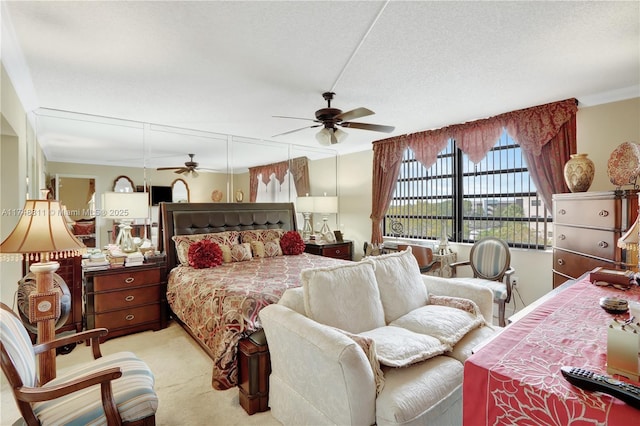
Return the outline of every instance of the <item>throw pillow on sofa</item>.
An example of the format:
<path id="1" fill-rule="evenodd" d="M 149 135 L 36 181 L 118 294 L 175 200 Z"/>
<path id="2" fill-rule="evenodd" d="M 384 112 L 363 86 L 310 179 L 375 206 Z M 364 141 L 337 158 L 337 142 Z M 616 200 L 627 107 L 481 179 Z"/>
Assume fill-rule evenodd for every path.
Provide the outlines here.
<path id="1" fill-rule="evenodd" d="M 353 333 L 358 333 L 386 325 L 383 308 L 374 272 L 375 266 L 371 260 L 365 260 L 360 262 L 356 262 L 327 267 L 309 269 L 301 271 L 301 280 L 303 288 L 305 310 L 308 317 L 320 323 L 344 330 Z"/>
<path id="2" fill-rule="evenodd" d="M 375 274 L 385 315 L 385 319 L 387 324 L 411 311 L 428 303 L 428 295 L 416 260 L 411 251 L 411 246 L 405 251 L 377 256 L 371 258 L 376 265 Z"/>

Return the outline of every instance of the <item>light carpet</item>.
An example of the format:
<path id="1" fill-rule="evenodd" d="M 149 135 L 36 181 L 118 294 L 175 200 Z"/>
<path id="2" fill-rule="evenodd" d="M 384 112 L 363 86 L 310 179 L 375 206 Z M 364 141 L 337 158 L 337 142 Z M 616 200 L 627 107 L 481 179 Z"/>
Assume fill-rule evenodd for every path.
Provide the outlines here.
<path id="1" fill-rule="evenodd" d="M 131 351 L 147 363 L 155 375 L 155 388 L 159 398 L 159 405 L 156 417 L 156 425 L 281 425 L 268 411 L 249 416 L 238 403 L 238 388 L 222 391 L 214 390 L 211 386 L 212 361 L 193 339 L 177 324 L 172 320 L 167 328 L 156 332 L 149 331 L 116 338 L 106 341 L 101 347 L 103 355 L 123 351 Z M 2 374 L 0 425 L 10 425 L 20 417 L 10 387 Z M 90 348 L 84 345 L 78 345 L 70 354 L 57 356 L 57 368 L 60 373 L 69 366 L 92 359 Z"/>

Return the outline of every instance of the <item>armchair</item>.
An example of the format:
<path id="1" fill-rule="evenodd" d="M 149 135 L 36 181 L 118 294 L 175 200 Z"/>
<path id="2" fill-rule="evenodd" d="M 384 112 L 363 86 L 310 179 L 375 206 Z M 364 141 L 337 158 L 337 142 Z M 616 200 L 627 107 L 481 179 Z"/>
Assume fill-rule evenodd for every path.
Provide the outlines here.
<path id="1" fill-rule="evenodd" d="M 147 365 L 130 352 L 121 352 L 102 357 L 98 339 L 107 334 L 106 328 L 95 329 L 60 338 L 49 342 L 33 345 L 22 322 L 7 305 L 0 303 L 0 343 L 1 367 L 11 387 L 19 410 L 26 424 L 30 425 L 77 424 L 96 424 L 150 426 L 155 424 L 155 414 L 158 402 L 157 395 L 153 389 L 154 377 Z M 38 383 L 36 373 L 36 354 L 84 340 L 90 340 L 94 361 L 75 366 L 42 386 Z"/>
<path id="2" fill-rule="evenodd" d="M 505 318 L 505 305 L 510 302 L 512 292 L 511 277 L 515 271 L 510 265 L 510 253 L 509 248 L 506 242 L 500 239 L 493 237 L 486 237 L 474 243 L 470 252 L 470 258 L 466 261 L 456 262 L 450 265 L 453 269 L 455 274 L 457 267 L 463 266 L 470 266 L 473 272 L 473 278 L 465 278 L 457 277 L 455 281 L 462 281 L 482 285 L 491 289 L 493 293 L 494 303 L 498 304 L 498 312 L 499 326 L 503 327 L 506 325 Z"/>

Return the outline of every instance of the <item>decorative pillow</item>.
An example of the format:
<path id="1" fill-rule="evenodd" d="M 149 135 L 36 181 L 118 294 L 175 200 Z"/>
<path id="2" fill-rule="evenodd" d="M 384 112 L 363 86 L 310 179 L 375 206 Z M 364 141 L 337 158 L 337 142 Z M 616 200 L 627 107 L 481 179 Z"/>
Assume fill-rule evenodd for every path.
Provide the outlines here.
<path id="1" fill-rule="evenodd" d="M 259 241 L 264 243 L 270 241 L 280 238 L 285 232 L 283 229 L 262 229 L 258 230 L 248 230 L 240 232 L 240 243 L 250 243 L 254 241 Z"/>
<path id="2" fill-rule="evenodd" d="M 271 257 L 282 256 L 283 254 L 280 244 L 280 240 L 279 238 L 272 241 L 269 241 L 264 243 L 265 253 L 265 257 Z"/>
<path id="3" fill-rule="evenodd" d="M 385 314 L 385 319 L 387 324 L 411 311 L 428 303 L 428 295 L 416 260 L 409 247 L 406 251 L 371 257 L 376 265 L 375 273 Z"/>
<path id="4" fill-rule="evenodd" d="M 367 259 L 363 261 L 327 267 L 302 270 L 301 274 L 304 296 L 305 310 L 308 317 L 320 323 L 334 327 L 353 333 L 358 333 L 380 327 L 385 325 L 383 309 L 374 273 L 375 266 L 372 261 Z"/>
<path id="5" fill-rule="evenodd" d="M 73 226 L 73 233 L 76 235 L 87 235 L 94 234 L 95 232 L 95 224 L 92 220 L 91 222 L 76 222 Z"/>
<path id="6" fill-rule="evenodd" d="M 360 335 L 374 339 L 376 352 L 378 359 L 381 364 L 393 367 L 402 367 L 428 359 L 444 353 L 452 348 L 434 337 L 416 333 L 403 328 L 392 326 L 384 326 L 368 331 L 360 333 Z"/>
<path id="7" fill-rule="evenodd" d="M 429 305 L 418 308 L 390 323 L 390 326 L 400 327 L 421 334 L 431 336 L 452 347 L 470 331 L 479 327 L 485 323 L 484 319 L 479 312 L 473 313 L 454 307 L 441 305 L 429 304 Z"/>
<path id="8" fill-rule="evenodd" d="M 232 262 L 236 262 L 247 261 L 252 259 L 251 244 L 249 243 L 242 244 L 237 244 L 231 247 L 231 254 Z"/>
<path id="9" fill-rule="evenodd" d="M 347 336 L 360 346 L 367 357 L 372 369 L 376 386 L 376 395 L 378 395 L 382 390 L 384 386 L 384 373 L 380 367 L 380 363 L 377 356 L 375 345 L 375 341 L 371 338 L 358 334 L 354 334 L 334 327 L 333 329 Z"/>
<path id="10" fill-rule="evenodd" d="M 298 232 L 294 231 L 287 231 L 280 239 L 280 244 L 282 251 L 284 255 L 297 255 L 303 253 L 305 249 L 305 244 L 302 238 Z"/>
<path id="11" fill-rule="evenodd" d="M 206 239 L 194 243 L 189 246 L 188 253 L 189 265 L 198 269 L 215 267 L 223 263 L 223 254 L 218 244 L 214 243 Z"/>
<path id="12" fill-rule="evenodd" d="M 264 243 L 260 241 L 255 240 L 250 242 L 251 249 L 252 255 L 255 258 L 261 258 L 265 257 L 265 250 Z"/>
<path id="13" fill-rule="evenodd" d="M 176 247 L 176 251 L 180 264 L 185 265 L 189 265 L 188 256 L 188 249 L 191 244 L 202 240 L 207 239 L 219 245 L 223 253 L 223 262 L 228 263 L 232 261 L 230 253 L 231 246 L 239 242 L 239 231 L 223 231 L 225 232 L 188 235 L 181 235 L 173 236 L 172 239 Z"/>

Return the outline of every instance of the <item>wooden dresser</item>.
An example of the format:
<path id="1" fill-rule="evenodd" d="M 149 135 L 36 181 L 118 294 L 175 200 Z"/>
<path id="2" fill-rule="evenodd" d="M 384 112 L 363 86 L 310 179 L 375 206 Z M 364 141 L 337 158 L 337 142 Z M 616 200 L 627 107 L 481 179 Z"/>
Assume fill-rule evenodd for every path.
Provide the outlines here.
<path id="1" fill-rule="evenodd" d="M 152 263 L 139 266 L 113 268 L 105 270 L 91 271 L 85 271 L 84 276 L 87 329 L 104 327 L 109 330 L 106 339 L 146 330 L 152 330 L 156 331 L 166 327 L 167 323 L 166 284 L 166 263 Z"/>
<path id="2" fill-rule="evenodd" d="M 322 243 L 308 242 L 305 246 L 305 252 L 322 256 L 340 259 L 352 260 L 353 246 L 353 241 L 346 240 L 342 242 L 328 243 Z"/>
<path id="3" fill-rule="evenodd" d="M 553 285 L 555 289 L 567 280 L 576 278 L 598 266 L 625 270 L 627 266 L 626 252 L 616 246 L 618 238 L 635 222 L 638 212 L 638 191 L 622 191 L 592 192 L 565 194 L 557 194 L 553 196 L 554 223 L 553 258 Z"/>

